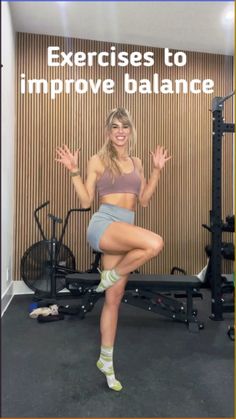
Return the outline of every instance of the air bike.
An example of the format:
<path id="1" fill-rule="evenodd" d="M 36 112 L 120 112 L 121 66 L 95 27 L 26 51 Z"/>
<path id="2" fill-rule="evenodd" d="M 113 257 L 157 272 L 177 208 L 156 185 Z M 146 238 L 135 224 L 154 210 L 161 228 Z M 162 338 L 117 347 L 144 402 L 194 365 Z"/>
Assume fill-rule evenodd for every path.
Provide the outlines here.
<path id="1" fill-rule="evenodd" d="M 51 223 L 51 236 L 47 237 L 39 219 L 39 213 L 50 204 L 48 200 L 35 209 L 34 214 L 35 221 L 41 236 L 41 240 L 31 245 L 25 252 L 21 260 L 20 269 L 21 277 L 28 287 L 34 291 L 35 299 L 43 299 L 47 298 L 51 303 L 62 295 L 61 291 L 66 288 L 66 276 L 70 273 L 82 273 L 82 270 L 76 270 L 76 266 L 75 257 L 69 247 L 62 243 L 65 234 L 69 219 L 72 213 L 82 213 L 90 211 L 90 208 L 82 209 L 74 208 L 69 210 L 65 218 L 64 223 L 62 219 L 50 213 L 47 216 Z M 91 266 L 85 273 L 96 272 L 100 262 L 100 254 L 94 252 L 95 258 Z M 63 224 L 61 233 L 58 238 L 56 234 L 58 224 Z M 80 292 L 74 291 L 75 296 Z"/>

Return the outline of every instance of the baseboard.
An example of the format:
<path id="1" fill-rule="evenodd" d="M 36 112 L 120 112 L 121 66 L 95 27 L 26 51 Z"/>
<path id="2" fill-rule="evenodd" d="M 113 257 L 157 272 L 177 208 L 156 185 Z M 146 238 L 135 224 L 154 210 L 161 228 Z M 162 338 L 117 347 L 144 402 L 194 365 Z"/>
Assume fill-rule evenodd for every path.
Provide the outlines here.
<path id="1" fill-rule="evenodd" d="M 29 288 L 25 283 L 24 281 L 20 280 L 16 281 L 14 281 L 14 295 L 25 295 L 29 294 L 33 295 L 34 293 L 34 291 Z M 69 291 L 68 289 L 64 289 L 59 292 L 63 292 L 69 293 Z"/>
<path id="2" fill-rule="evenodd" d="M 18 281 L 14 281 L 14 295 L 19 295 L 34 294 L 34 292 L 26 285 L 24 281 L 20 280 Z"/>
<path id="3" fill-rule="evenodd" d="M 14 284 L 12 280 L 11 282 L 1 298 L 1 317 L 2 317 L 10 303 L 14 295 Z"/>

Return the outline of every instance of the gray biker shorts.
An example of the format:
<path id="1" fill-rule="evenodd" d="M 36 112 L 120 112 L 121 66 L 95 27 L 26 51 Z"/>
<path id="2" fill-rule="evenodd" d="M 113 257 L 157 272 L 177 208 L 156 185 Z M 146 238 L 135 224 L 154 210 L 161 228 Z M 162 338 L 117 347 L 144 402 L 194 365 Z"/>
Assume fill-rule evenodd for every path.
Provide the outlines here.
<path id="1" fill-rule="evenodd" d="M 87 231 L 87 240 L 90 246 L 95 250 L 102 253 L 102 251 L 99 246 L 100 240 L 106 229 L 111 223 L 116 222 L 125 222 L 130 224 L 134 224 L 134 218 L 135 214 L 134 211 L 129 210 L 115 205 L 109 204 L 101 204 L 98 211 L 94 213 L 89 223 Z"/>

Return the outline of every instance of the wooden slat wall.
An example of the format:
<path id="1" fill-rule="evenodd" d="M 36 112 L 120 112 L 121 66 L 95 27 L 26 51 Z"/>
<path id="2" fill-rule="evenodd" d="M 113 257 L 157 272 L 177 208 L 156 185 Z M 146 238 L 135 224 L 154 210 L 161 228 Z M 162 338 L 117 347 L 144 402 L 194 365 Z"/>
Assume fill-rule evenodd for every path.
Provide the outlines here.
<path id="1" fill-rule="evenodd" d="M 214 97 L 228 94 L 232 89 L 233 78 L 232 74 L 233 64 L 232 57 L 203 53 L 187 52 L 187 65 L 181 68 L 175 67 L 169 68 L 164 65 L 163 49 L 118 44 L 21 33 L 17 36 L 17 66 L 16 71 L 17 107 L 15 201 L 15 243 L 14 260 L 16 281 L 20 279 L 20 260 L 25 250 L 40 237 L 33 219 L 33 210 L 45 200 L 51 200 L 49 211 L 63 218 L 68 210 L 79 205 L 67 171 L 54 162 L 56 146 L 66 144 L 73 149 L 82 146 L 80 166 L 84 177 L 86 172 L 86 162 L 101 146 L 104 140 L 104 121 L 109 110 L 118 106 L 123 106 L 129 109 L 134 118 L 138 135 L 138 142 L 135 154 L 142 158 L 146 177 L 151 173 L 151 159 L 148 150 L 154 150 L 157 144 L 163 144 L 173 156 L 163 172 L 158 189 L 149 207 L 145 209 L 137 207 L 137 224 L 160 234 L 164 237 L 165 248 L 162 254 L 142 268 L 143 273 L 168 273 L 173 265 L 182 267 L 190 274 L 199 272 L 207 262 L 203 247 L 209 242 L 209 233 L 201 227 L 202 223 L 209 223 L 209 211 L 211 207 L 211 177 L 212 151 L 211 128 L 212 124 L 210 111 L 212 95 L 175 94 L 171 95 L 155 94 L 128 94 L 123 91 L 123 74 L 127 72 L 138 81 L 143 78 L 152 79 L 152 73 L 159 73 L 161 78 L 177 79 L 210 78 L 215 81 Z M 117 51 L 137 51 L 144 52 L 148 50 L 155 52 L 155 65 L 151 67 L 102 67 L 95 65 L 91 67 L 55 68 L 47 66 L 47 48 L 51 45 L 60 46 L 61 51 L 110 51 L 110 45 L 116 45 Z M 57 78 L 113 79 L 117 86 L 114 94 L 61 94 L 54 100 L 50 100 L 50 95 L 20 94 L 20 73 L 26 73 L 26 79 L 41 78 L 49 80 Z M 77 268 L 82 269 L 89 268 L 91 261 L 91 251 L 86 242 L 86 228 L 91 214 L 72 215 L 65 238 L 65 242 L 77 257 Z M 232 142 L 232 135 L 226 134 L 223 148 L 223 216 L 232 213 L 233 202 L 232 193 L 232 167 L 233 163 Z M 232 104 L 230 100 L 225 106 L 225 117 L 227 122 L 232 122 Z M 40 218 L 49 235 L 49 225 L 46 215 L 47 211 L 43 210 Z M 98 206 L 97 198 L 93 206 L 93 212 Z"/>

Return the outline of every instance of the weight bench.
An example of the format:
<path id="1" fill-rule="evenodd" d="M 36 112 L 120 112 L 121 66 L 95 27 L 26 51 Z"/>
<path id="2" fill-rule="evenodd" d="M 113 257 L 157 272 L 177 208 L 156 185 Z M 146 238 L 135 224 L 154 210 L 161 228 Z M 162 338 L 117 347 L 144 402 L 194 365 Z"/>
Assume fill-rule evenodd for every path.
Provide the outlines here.
<path id="1" fill-rule="evenodd" d="M 196 276 L 178 275 L 151 275 L 131 274 L 128 281 L 122 301 L 124 303 L 136 306 L 145 310 L 157 313 L 173 320 L 184 322 L 188 325 L 190 331 L 197 331 L 205 326 L 197 319 L 197 311 L 193 307 L 193 295 L 199 296 L 198 291 L 201 285 L 200 281 Z M 105 293 L 96 293 L 95 290 L 100 280 L 98 274 L 82 273 L 80 274 L 71 274 L 66 276 L 66 286 L 73 295 L 82 296 L 82 301 L 79 312 L 79 316 L 82 320 L 85 317 L 86 313 L 91 311 L 98 300 Z M 170 296 L 170 292 L 180 292 L 179 291 L 186 293 L 179 296 L 185 297 L 187 301 L 183 302 L 177 299 L 178 295 Z"/>

